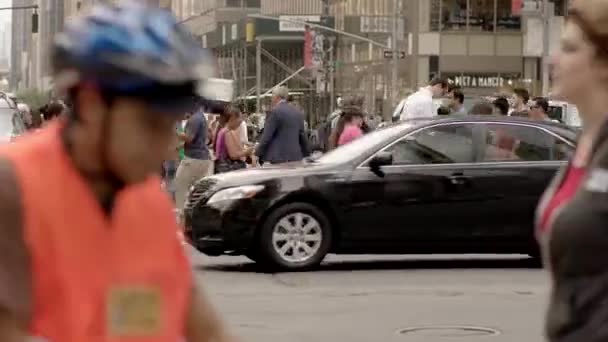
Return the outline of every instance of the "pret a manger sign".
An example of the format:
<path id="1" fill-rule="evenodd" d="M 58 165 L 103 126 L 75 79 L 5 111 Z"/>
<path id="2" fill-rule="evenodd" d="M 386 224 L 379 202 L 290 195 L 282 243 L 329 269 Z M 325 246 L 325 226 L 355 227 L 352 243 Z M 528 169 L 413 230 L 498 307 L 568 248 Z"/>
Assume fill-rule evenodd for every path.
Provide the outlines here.
<path id="1" fill-rule="evenodd" d="M 463 87 L 470 88 L 477 88 L 502 87 L 509 81 L 504 78 L 499 76 L 468 76 L 464 75 L 450 78 L 453 82 L 453 84 Z"/>

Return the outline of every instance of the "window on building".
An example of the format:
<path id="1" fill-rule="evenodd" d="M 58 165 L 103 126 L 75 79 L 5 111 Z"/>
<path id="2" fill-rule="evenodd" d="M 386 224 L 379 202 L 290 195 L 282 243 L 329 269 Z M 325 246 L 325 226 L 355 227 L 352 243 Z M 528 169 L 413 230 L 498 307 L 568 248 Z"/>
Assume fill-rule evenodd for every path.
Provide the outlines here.
<path id="1" fill-rule="evenodd" d="M 226 0 L 226 7 L 233 7 L 238 8 L 242 7 L 242 0 Z"/>
<path id="2" fill-rule="evenodd" d="M 553 1 L 555 8 L 554 15 L 557 16 L 564 16 L 567 14 L 568 4 L 568 0 L 555 0 Z"/>
<path id="3" fill-rule="evenodd" d="M 246 7 L 251 8 L 260 8 L 261 4 L 261 1 L 259 0 L 246 0 L 246 4 L 245 2 Z"/>
<path id="4" fill-rule="evenodd" d="M 511 0 L 497 0 L 497 8 L 496 19 L 497 17 L 496 30 L 499 31 L 519 31 L 521 28 L 521 17 L 517 16 L 512 13 L 512 7 Z"/>
<path id="5" fill-rule="evenodd" d="M 494 31 L 494 0 L 469 0 L 470 9 L 469 10 L 469 31 Z"/>
<path id="6" fill-rule="evenodd" d="M 440 29 L 444 31 L 461 31 L 482 32 L 505 31 L 519 31 L 521 28 L 521 21 L 519 16 L 514 16 L 511 11 L 511 0 L 431 0 L 429 9 L 430 13 L 430 31 L 436 31 Z"/>
<path id="7" fill-rule="evenodd" d="M 440 8 L 442 26 L 442 30 L 451 30 L 457 31 L 466 30 L 467 18 L 467 0 L 442 0 L 440 4 L 441 4 L 441 10 Z"/>

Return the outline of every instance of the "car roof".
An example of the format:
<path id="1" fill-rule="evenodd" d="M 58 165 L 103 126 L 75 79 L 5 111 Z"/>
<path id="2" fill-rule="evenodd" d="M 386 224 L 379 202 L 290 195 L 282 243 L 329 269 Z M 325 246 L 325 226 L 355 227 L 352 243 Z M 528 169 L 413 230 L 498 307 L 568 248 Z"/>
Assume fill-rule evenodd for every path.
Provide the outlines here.
<path id="1" fill-rule="evenodd" d="M 445 116 L 436 116 L 432 118 L 418 118 L 406 120 L 407 123 L 414 123 L 419 126 L 442 123 L 471 122 L 507 123 L 516 124 L 524 124 L 537 127 L 541 127 L 574 141 L 579 132 L 575 127 L 570 126 L 557 122 L 546 120 L 548 121 L 540 121 L 524 117 L 495 115 L 447 115 Z"/>
<path id="2" fill-rule="evenodd" d="M 571 127 L 558 122 L 550 121 L 540 121 L 524 117 L 514 116 L 490 115 L 446 115 L 444 116 L 436 116 L 432 118 L 420 118 L 409 119 L 404 122 L 408 122 L 430 123 L 457 122 L 485 122 L 508 123 L 523 123 L 538 126 L 563 128 L 568 129 L 572 129 Z"/>

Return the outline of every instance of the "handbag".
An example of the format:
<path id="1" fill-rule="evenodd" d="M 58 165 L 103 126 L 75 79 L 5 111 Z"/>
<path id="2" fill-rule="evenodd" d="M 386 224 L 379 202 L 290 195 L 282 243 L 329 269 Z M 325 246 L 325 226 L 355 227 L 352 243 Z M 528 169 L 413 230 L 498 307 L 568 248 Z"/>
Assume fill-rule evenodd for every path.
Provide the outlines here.
<path id="1" fill-rule="evenodd" d="M 228 172 L 246 168 L 246 164 L 244 161 L 240 160 L 233 160 L 229 158 L 222 158 L 215 161 L 214 170 L 215 174 Z"/>

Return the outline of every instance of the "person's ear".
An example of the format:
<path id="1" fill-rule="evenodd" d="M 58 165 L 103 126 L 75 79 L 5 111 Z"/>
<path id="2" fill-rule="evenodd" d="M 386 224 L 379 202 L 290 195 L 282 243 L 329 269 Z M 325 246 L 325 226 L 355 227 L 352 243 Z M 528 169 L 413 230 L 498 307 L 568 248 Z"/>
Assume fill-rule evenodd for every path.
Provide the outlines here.
<path id="1" fill-rule="evenodd" d="M 101 121 L 104 113 L 108 110 L 108 105 L 101 95 L 97 88 L 92 85 L 85 85 L 80 86 L 76 94 L 76 101 L 78 120 L 86 126 L 88 125 L 95 124 Z"/>

